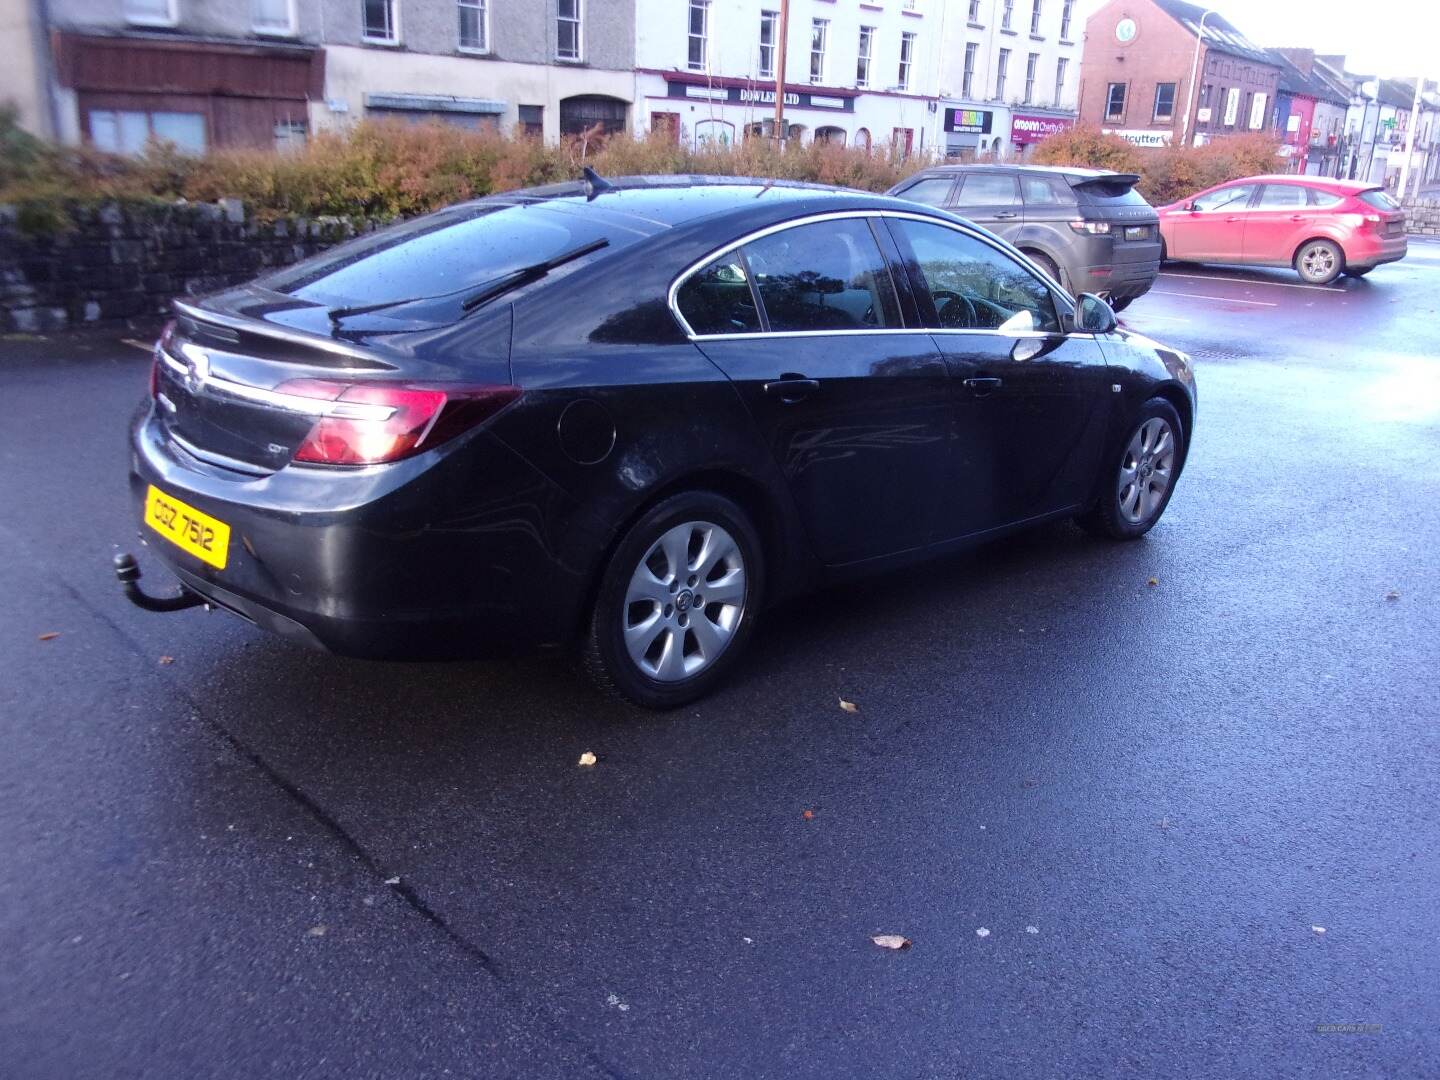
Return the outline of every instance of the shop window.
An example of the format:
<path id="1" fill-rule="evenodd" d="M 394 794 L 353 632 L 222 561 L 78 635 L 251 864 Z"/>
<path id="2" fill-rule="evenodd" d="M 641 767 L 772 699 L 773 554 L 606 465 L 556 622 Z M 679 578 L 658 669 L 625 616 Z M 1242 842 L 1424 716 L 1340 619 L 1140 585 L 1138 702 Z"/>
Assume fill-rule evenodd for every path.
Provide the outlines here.
<path id="1" fill-rule="evenodd" d="M 104 109 L 91 109 L 87 117 L 91 142 L 100 150 L 119 154 L 136 155 L 143 153 L 150 138 L 171 143 L 182 152 L 199 155 L 205 152 L 207 145 L 205 117 L 199 113 Z"/>
<path id="2" fill-rule="evenodd" d="M 518 105 L 518 121 L 521 134 L 528 137 L 539 138 L 543 136 L 543 106 L 535 105 Z"/>

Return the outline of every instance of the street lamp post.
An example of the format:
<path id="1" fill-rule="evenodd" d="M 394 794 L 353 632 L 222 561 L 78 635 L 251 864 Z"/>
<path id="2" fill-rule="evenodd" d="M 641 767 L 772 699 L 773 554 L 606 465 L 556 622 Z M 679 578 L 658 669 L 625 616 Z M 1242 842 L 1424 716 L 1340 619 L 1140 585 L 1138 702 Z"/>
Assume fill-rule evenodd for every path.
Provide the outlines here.
<path id="1" fill-rule="evenodd" d="M 1207 9 L 1200 18 L 1192 62 L 1192 67 L 1187 94 L 1187 102 L 1182 127 L 1181 146 L 1188 145 L 1190 130 L 1190 123 L 1193 110 L 1200 52 L 1204 37 L 1206 19 L 1217 12 L 1211 9 Z"/>
<path id="2" fill-rule="evenodd" d="M 786 55 L 788 51 L 788 26 L 789 0 L 781 0 L 779 16 L 779 40 L 776 46 L 777 50 L 775 97 L 774 136 L 777 149 L 782 149 L 786 146 L 784 121 L 784 95 L 786 64 Z"/>
<path id="3" fill-rule="evenodd" d="M 1408 181 L 1414 147 L 1415 134 L 1419 124 L 1424 78 L 1421 74 L 1416 81 L 1416 88 L 1405 141 L 1404 157 L 1401 168 L 1396 196 L 1398 201 L 1403 201 Z"/>

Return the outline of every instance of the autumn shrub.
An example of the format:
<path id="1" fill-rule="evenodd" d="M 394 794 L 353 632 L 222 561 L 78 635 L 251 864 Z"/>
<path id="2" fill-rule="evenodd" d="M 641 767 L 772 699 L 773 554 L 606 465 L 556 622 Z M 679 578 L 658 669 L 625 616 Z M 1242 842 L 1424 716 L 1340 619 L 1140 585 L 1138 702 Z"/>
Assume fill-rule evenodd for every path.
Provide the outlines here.
<path id="1" fill-rule="evenodd" d="M 780 149 L 762 138 L 731 146 L 704 144 L 694 149 L 661 132 L 639 140 L 627 135 L 605 136 L 596 130 L 548 145 L 535 138 L 433 123 L 413 124 L 365 121 L 346 132 L 318 132 L 302 147 L 291 151 L 228 150 L 197 157 L 183 154 L 166 144 L 152 144 L 137 157 L 122 157 L 84 148 L 42 147 L 21 164 L 0 173 L 0 201 L 213 200 L 236 197 L 261 219 L 281 215 L 354 215 L 377 218 L 412 215 L 469 198 L 579 177 L 585 164 L 608 176 L 699 173 L 804 180 L 882 191 L 929 162 L 921 155 L 906 159 L 887 147 L 873 151 L 822 143 Z"/>
<path id="2" fill-rule="evenodd" d="M 1106 135 L 1096 128 L 1080 127 L 1051 137 L 1038 144 L 1033 159 L 1036 163 L 1091 167 L 1139 174 L 1138 188 L 1153 205 L 1167 205 L 1199 190 L 1236 178 L 1275 172 L 1279 164 L 1277 138 L 1258 132 L 1224 137 L 1199 147 L 1174 145 L 1161 148 L 1138 148 L 1118 136 Z"/>

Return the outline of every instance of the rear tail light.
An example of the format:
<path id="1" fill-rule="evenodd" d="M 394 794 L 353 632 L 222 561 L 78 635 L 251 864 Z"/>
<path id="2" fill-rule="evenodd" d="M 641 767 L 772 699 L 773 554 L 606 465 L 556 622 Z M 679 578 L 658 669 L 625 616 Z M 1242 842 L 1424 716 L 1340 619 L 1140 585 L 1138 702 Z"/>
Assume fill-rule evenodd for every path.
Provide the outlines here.
<path id="1" fill-rule="evenodd" d="M 1111 225 L 1106 222 L 1089 221 L 1082 219 L 1075 219 L 1068 222 L 1074 232 L 1095 235 L 1104 235 L 1111 233 Z"/>
<path id="2" fill-rule="evenodd" d="M 295 462 L 336 465 L 372 465 L 402 459 L 440 444 L 485 421 L 521 394 L 519 388 L 511 386 L 443 387 L 376 382 L 352 383 L 324 380 L 305 379 L 288 381 L 275 389 L 277 393 L 331 403 L 317 410 L 317 420 L 294 454 Z"/>

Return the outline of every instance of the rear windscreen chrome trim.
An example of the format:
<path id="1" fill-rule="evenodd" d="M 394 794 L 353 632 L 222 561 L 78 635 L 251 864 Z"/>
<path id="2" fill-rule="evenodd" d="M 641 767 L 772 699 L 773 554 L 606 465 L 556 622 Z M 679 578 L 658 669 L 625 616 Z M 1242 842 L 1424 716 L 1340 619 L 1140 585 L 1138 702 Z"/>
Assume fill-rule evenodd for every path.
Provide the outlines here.
<path id="1" fill-rule="evenodd" d="M 182 362 L 164 349 L 157 350 L 164 365 L 192 394 L 207 394 L 228 397 L 268 407 L 318 418 L 327 417 L 358 420 L 383 421 L 390 419 L 397 410 L 394 406 L 313 398 L 258 387 L 217 376 L 209 368 L 208 353 L 193 344 L 185 343 L 180 346 L 190 362 Z"/>
<path id="2" fill-rule="evenodd" d="M 179 300 L 175 300 L 171 302 L 175 311 L 201 324 L 207 323 L 304 347 L 327 352 L 350 359 L 365 362 L 365 368 L 371 370 L 378 364 L 393 371 L 394 365 L 371 351 L 324 336 L 246 317 L 233 316 L 210 310 Z"/>
<path id="3" fill-rule="evenodd" d="M 908 333 L 970 333 L 1011 337 L 1020 335 L 993 330 L 949 330 L 909 327 L 813 331 L 757 331 L 738 334 L 697 334 L 681 313 L 678 304 L 678 292 L 690 277 L 716 259 L 758 239 L 793 228 L 824 221 L 860 218 L 889 218 L 913 220 L 944 227 L 978 241 L 1011 258 L 1019 257 L 1055 295 L 1070 306 L 1070 312 L 1056 306 L 1063 326 L 1066 314 L 1074 317 L 1073 301 L 1059 284 L 1029 262 L 1023 254 L 961 223 L 928 214 L 894 210 L 860 209 L 812 214 L 764 227 L 714 249 L 689 265 L 673 279 L 667 293 L 667 304 L 686 337 L 693 341 L 809 336 L 862 335 Z M 1023 336 L 1058 336 L 1053 332 L 1023 332 Z"/>

